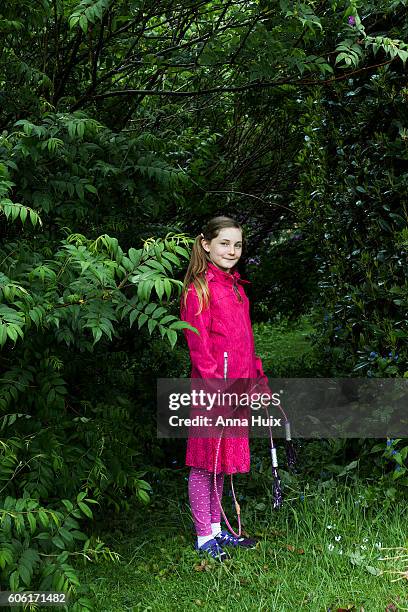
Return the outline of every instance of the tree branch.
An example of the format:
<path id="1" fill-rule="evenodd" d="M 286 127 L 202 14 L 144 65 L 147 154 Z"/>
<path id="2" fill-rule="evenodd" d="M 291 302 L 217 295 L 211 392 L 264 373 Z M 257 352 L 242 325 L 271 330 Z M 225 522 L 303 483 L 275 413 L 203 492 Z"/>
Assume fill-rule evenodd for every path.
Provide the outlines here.
<path id="1" fill-rule="evenodd" d="M 222 87 L 218 87 L 194 91 L 181 91 L 163 90 L 141 89 L 131 89 L 111 91 L 91 96 L 91 99 L 101 99 L 119 96 L 139 95 L 148 96 L 193 97 L 217 93 L 233 93 L 279 86 L 285 84 L 298 86 L 309 85 L 326 85 L 349 78 L 352 75 L 367 71 L 377 67 L 383 66 L 391 63 L 395 58 L 384 62 L 348 72 L 346 74 L 322 80 L 294 80 L 284 79 L 273 81 L 256 81 L 239 86 Z"/>

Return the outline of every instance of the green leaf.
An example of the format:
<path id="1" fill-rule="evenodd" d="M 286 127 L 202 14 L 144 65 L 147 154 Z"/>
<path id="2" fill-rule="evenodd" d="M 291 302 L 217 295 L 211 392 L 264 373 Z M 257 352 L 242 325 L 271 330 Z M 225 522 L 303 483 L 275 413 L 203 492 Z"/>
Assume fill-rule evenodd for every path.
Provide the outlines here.
<path id="1" fill-rule="evenodd" d="M 166 332 L 166 334 L 169 340 L 171 346 L 173 349 L 177 341 L 177 332 L 173 330 L 169 329 L 167 329 Z"/>
<path id="2" fill-rule="evenodd" d="M 145 311 L 146 314 L 149 315 L 154 311 L 157 306 L 157 304 L 153 302 L 151 303 L 150 303 L 146 306 Z"/>
<path id="3" fill-rule="evenodd" d="M 88 21 L 84 14 L 82 14 L 79 19 L 79 24 L 83 32 L 86 33 L 88 28 Z"/>
<path id="4" fill-rule="evenodd" d="M 72 29 L 78 23 L 79 19 L 80 16 L 78 14 L 74 14 L 70 16 L 69 21 L 69 28 Z"/>
<path id="5" fill-rule="evenodd" d="M 160 320 L 160 324 L 164 325 L 165 324 L 169 322 L 169 321 L 173 321 L 177 319 L 174 315 L 167 315 Z"/>
<path id="6" fill-rule="evenodd" d="M 189 252 L 188 254 L 187 250 L 182 247 L 178 245 L 176 245 L 175 248 L 176 252 L 182 255 L 187 259 L 191 258 L 190 257 Z"/>
<path id="7" fill-rule="evenodd" d="M 186 328 L 187 322 L 181 321 L 176 321 L 172 323 L 169 325 L 170 329 L 179 330 Z"/>
<path id="8" fill-rule="evenodd" d="M 164 274 L 165 274 L 165 269 L 162 264 L 155 260 L 149 260 L 147 263 L 146 261 L 147 265 L 148 265 L 153 268 Z"/>
<path id="9" fill-rule="evenodd" d="M 28 212 L 26 207 L 22 206 L 20 210 L 20 219 L 24 225 L 27 217 L 27 212 Z"/>
<path id="10" fill-rule="evenodd" d="M 135 269 L 139 264 L 141 259 L 142 254 L 142 250 L 137 250 L 133 248 L 130 248 L 128 252 L 129 259 L 130 259 Z"/>
<path id="11" fill-rule="evenodd" d="M 18 336 L 16 329 L 17 328 L 13 325 L 9 325 L 7 328 L 7 334 L 11 340 L 16 341 Z"/>
<path id="12" fill-rule="evenodd" d="M 35 227 L 38 221 L 41 224 L 40 218 L 36 212 L 33 210 L 31 208 L 29 213 L 30 215 L 30 220 L 33 226 Z"/>
<path id="13" fill-rule="evenodd" d="M 98 193 L 97 189 L 91 184 L 85 184 L 85 189 L 90 192 L 96 194 Z"/>
<path id="14" fill-rule="evenodd" d="M 164 292 L 164 285 L 162 279 L 157 279 L 155 282 L 155 286 L 156 292 L 160 300 L 162 299 Z"/>
<path id="15" fill-rule="evenodd" d="M 348 554 L 349 557 L 352 564 L 356 566 L 360 566 L 364 565 L 365 561 L 365 557 L 361 555 L 358 551 L 356 551 Z"/>
<path id="16" fill-rule="evenodd" d="M 44 527 L 47 527 L 49 523 L 49 519 L 47 513 L 43 510 L 39 510 L 38 513 L 39 518 L 41 522 Z"/>
<path id="17" fill-rule="evenodd" d="M 152 314 L 152 318 L 155 319 L 156 319 L 161 316 L 167 311 L 165 307 L 158 307 Z"/>
<path id="18" fill-rule="evenodd" d="M 88 536 L 84 533 L 77 530 L 72 530 L 71 533 L 74 538 L 75 539 L 83 541 L 86 541 L 88 538 Z"/>
<path id="19" fill-rule="evenodd" d="M 23 582 L 26 586 L 30 585 L 31 578 L 31 574 L 27 567 L 25 565 L 19 564 L 18 572 Z"/>
<path id="20" fill-rule="evenodd" d="M 5 343 L 7 339 L 7 326 L 3 324 L 0 324 L 0 347 L 4 346 Z"/>
<path id="21" fill-rule="evenodd" d="M 64 542 L 60 536 L 54 536 L 51 541 L 57 547 L 63 550 L 67 547 L 66 546 Z"/>
<path id="22" fill-rule="evenodd" d="M 70 513 L 72 511 L 74 507 L 71 501 L 67 499 L 62 499 L 61 501 Z"/>
<path id="23" fill-rule="evenodd" d="M 336 57 L 335 64 L 339 63 L 340 61 L 344 59 L 347 64 L 348 61 L 349 65 L 351 61 L 347 53 L 342 52 Z"/>
<path id="24" fill-rule="evenodd" d="M 144 323 L 145 323 L 148 318 L 148 317 L 145 313 L 141 313 L 138 320 L 138 329 L 140 329 Z"/>
<path id="25" fill-rule="evenodd" d="M 383 572 L 379 569 L 369 565 L 365 566 L 365 568 L 369 573 L 375 576 L 381 575 L 382 573 Z"/>
<path id="26" fill-rule="evenodd" d="M 9 544 L 3 543 L 4 544 L 0 544 L 0 568 L 4 570 L 7 565 L 11 565 L 13 562 L 13 550 L 8 549 Z"/>
<path id="27" fill-rule="evenodd" d="M 163 283 L 166 294 L 167 299 L 170 300 L 171 296 L 171 284 L 169 280 L 168 279 L 164 279 Z"/>
<path id="28" fill-rule="evenodd" d="M 29 512 L 27 515 L 28 520 L 30 527 L 31 533 L 34 533 L 36 529 L 36 521 L 35 516 L 31 513 Z"/>
<path id="29" fill-rule="evenodd" d="M 102 337 L 102 333 L 103 333 L 101 328 L 93 327 L 91 329 L 94 339 L 93 345 L 95 345 L 100 339 Z"/>
<path id="30" fill-rule="evenodd" d="M 16 570 L 10 574 L 9 583 L 11 591 L 18 591 L 19 585 L 19 574 L 17 570 Z"/>
<path id="31" fill-rule="evenodd" d="M 148 324 L 149 333 L 152 334 L 152 333 L 154 329 L 158 323 L 158 321 L 153 319 L 149 319 Z"/>
<path id="32" fill-rule="evenodd" d="M 138 497 L 142 500 L 141 501 L 147 504 L 150 500 L 150 498 L 146 491 L 142 489 L 139 489 L 137 493 Z"/>
<path id="33" fill-rule="evenodd" d="M 69 543 L 70 543 L 73 541 L 73 537 L 71 533 L 65 528 L 64 527 L 60 527 L 59 531 L 58 531 L 62 538 Z"/>
<path id="34" fill-rule="evenodd" d="M 75 185 L 75 189 L 78 196 L 81 201 L 84 201 L 84 189 L 82 183 L 78 182 L 76 182 Z"/>
<path id="35" fill-rule="evenodd" d="M 167 252 L 165 252 L 164 251 L 163 256 L 173 262 L 176 266 L 180 266 L 181 265 L 180 260 L 175 254 Z"/>
<path id="36" fill-rule="evenodd" d="M 78 505 L 82 511 L 87 517 L 92 518 L 93 518 L 93 514 L 92 511 L 84 502 L 80 501 L 79 503 L 78 501 Z"/>
<path id="37" fill-rule="evenodd" d="M 134 322 L 138 316 L 139 315 L 139 311 L 137 309 L 133 309 L 130 314 L 129 321 L 130 319 L 130 326 L 131 328 Z M 146 317 L 147 319 L 147 316 Z"/>

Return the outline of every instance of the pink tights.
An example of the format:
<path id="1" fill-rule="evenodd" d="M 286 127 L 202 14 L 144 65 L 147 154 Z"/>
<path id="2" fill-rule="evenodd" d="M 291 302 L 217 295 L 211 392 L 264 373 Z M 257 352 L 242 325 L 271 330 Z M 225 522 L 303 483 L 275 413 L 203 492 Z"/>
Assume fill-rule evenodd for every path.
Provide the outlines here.
<path id="1" fill-rule="evenodd" d="M 214 488 L 214 473 L 201 468 L 191 467 L 188 482 L 188 490 L 191 509 L 197 535 L 199 536 L 212 535 L 211 523 L 219 523 L 221 514 L 220 509 Z M 224 478 L 224 472 L 216 475 L 217 491 L 221 502 L 222 496 Z"/>

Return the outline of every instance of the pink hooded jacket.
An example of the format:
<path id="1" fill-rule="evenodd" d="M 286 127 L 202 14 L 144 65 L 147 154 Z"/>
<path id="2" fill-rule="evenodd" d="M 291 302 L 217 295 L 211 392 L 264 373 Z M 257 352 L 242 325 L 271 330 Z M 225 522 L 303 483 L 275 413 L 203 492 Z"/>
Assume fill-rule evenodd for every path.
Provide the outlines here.
<path id="1" fill-rule="evenodd" d="M 257 391 L 271 393 L 268 384 L 268 379 L 264 373 L 261 358 L 255 355 L 254 337 L 251 324 L 248 298 L 245 293 L 243 284 L 251 282 L 241 279 L 237 269 L 230 273 L 223 271 L 210 261 L 205 273 L 210 295 L 209 307 L 196 316 L 199 306 L 197 292 L 192 282 L 188 289 L 186 308 L 181 299 L 180 319 L 189 323 L 199 331 L 199 336 L 190 330 L 183 330 L 188 344 L 192 366 L 190 378 L 224 378 L 224 351 L 228 352 L 228 378 L 258 378 L 261 385 Z M 229 474 L 240 472 L 250 472 L 250 456 L 248 436 L 237 438 L 222 438 L 218 455 L 217 472 Z M 189 437 L 187 442 L 186 465 L 205 469 L 214 472 L 215 456 L 218 443 L 218 438 L 199 438 Z"/>

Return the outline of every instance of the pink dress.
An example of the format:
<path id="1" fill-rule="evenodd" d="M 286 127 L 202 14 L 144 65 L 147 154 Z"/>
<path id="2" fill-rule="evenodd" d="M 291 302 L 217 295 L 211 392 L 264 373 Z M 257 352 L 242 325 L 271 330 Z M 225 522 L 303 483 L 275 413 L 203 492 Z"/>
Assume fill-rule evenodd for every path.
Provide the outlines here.
<path id="1" fill-rule="evenodd" d="M 228 378 L 258 378 L 261 384 L 260 391 L 270 392 L 267 378 L 263 371 L 261 358 L 255 355 L 254 338 L 250 319 L 249 302 L 242 284 L 251 282 L 241 279 L 238 271 L 225 272 L 210 262 L 205 273 L 209 289 L 210 297 L 209 307 L 196 316 L 199 306 L 198 296 L 192 282 L 188 288 L 187 303 L 185 308 L 181 299 L 180 319 L 188 322 L 200 332 L 199 336 L 190 330 L 183 330 L 188 344 L 192 366 L 190 378 L 224 378 L 224 351 L 228 352 Z M 222 472 L 228 474 L 250 472 L 250 454 L 248 437 L 230 438 L 221 438 L 217 464 L 217 473 Z M 218 438 L 195 438 L 190 436 L 187 441 L 186 459 L 185 464 L 214 472 L 215 458 Z M 237 292 L 241 295 L 240 302 Z"/>

